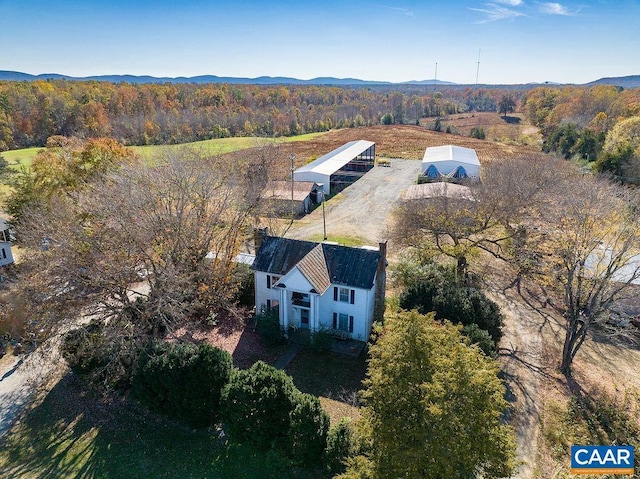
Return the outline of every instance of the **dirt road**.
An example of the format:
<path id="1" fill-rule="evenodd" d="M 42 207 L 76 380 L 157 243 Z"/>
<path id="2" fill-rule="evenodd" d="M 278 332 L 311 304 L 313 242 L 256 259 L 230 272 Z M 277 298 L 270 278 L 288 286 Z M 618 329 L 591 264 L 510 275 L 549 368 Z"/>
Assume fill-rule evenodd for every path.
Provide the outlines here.
<path id="1" fill-rule="evenodd" d="M 391 167 L 376 167 L 367 173 L 362 178 L 339 194 L 327 201 L 325 205 L 326 226 L 328 238 L 346 236 L 360 239 L 365 244 L 376 245 L 385 239 L 390 213 L 399 199 L 401 192 L 415 182 L 420 171 L 421 162 L 415 160 L 391 159 Z M 323 209 L 319 207 L 301 220 L 296 222 L 287 233 L 287 237 L 296 239 L 321 240 L 323 236 Z"/>

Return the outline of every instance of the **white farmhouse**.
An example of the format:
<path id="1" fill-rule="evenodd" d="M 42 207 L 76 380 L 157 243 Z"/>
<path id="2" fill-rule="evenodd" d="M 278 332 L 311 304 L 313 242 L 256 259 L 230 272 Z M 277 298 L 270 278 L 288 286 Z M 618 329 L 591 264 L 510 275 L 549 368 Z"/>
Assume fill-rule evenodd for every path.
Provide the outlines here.
<path id="1" fill-rule="evenodd" d="M 9 225 L 0 217 L 0 266 L 8 265 L 14 262 L 13 256 L 11 248 L 11 238 Z"/>
<path id="2" fill-rule="evenodd" d="M 435 180 L 444 177 L 456 179 L 475 178 L 479 178 L 480 174 L 480 164 L 475 150 L 468 148 L 451 145 L 443 145 L 445 146 L 431 147 L 426 148 L 422 162 L 422 175 Z"/>
<path id="3" fill-rule="evenodd" d="M 267 236 L 262 230 L 256 233 L 256 256 L 252 267 L 254 271 L 256 311 L 277 308 L 281 325 L 286 331 L 290 328 L 308 329 L 312 332 L 325 330 L 342 337 L 365 341 L 369 338 L 374 318 L 381 317 L 384 304 L 386 265 L 386 243 L 381 243 L 379 248 L 357 248 L 325 243 L 319 243 Z"/>

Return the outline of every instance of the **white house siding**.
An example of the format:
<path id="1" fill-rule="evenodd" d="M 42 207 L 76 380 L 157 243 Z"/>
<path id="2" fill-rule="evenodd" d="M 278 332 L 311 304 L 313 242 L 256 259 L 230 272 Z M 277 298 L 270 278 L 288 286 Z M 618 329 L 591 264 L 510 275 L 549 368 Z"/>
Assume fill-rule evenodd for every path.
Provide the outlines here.
<path id="1" fill-rule="evenodd" d="M 8 265 L 14 262 L 11 247 L 11 243 L 7 242 L 0 242 L 0 266 Z"/>
<path id="2" fill-rule="evenodd" d="M 272 306 L 276 300 L 279 305 L 280 324 L 286 328 L 290 327 L 297 328 L 301 327 L 300 317 L 302 306 L 293 306 L 292 301 L 294 292 L 309 294 L 309 308 L 305 308 L 310 310 L 309 329 L 313 331 L 333 329 L 333 313 L 344 314 L 354 317 L 352 333 L 345 332 L 344 334 L 361 341 L 367 341 L 371 330 L 373 315 L 375 295 L 373 290 L 354 288 L 338 285 L 333 285 L 322 295 L 309 293 L 310 285 L 301 273 L 296 270 L 291 272 L 283 282 L 287 288 L 275 287 L 267 288 L 267 273 L 255 271 L 256 312 L 267 308 L 267 299 Z M 349 302 L 334 301 L 334 287 L 343 288 L 354 291 L 354 305 Z"/>
<path id="3" fill-rule="evenodd" d="M 267 288 L 267 275 L 273 280 L 274 276 L 263 272 L 256 271 L 254 275 L 255 287 L 255 298 L 256 312 L 266 309 L 269 305 L 274 306 L 274 301 L 279 302 L 280 300 L 280 288 L 274 288 L 272 283 L 271 288 Z"/>
<path id="4" fill-rule="evenodd" d="M 309 310 L 309 319 L 308 328 L 313 331 L 318 329 L 317 322 L 318 311 L 317 310 L 318 294 L 311 293 L 312 286 L 296 266 L 289 273 L 282 278 L 282 282 L 285 286 L 284 288 L 280 287 L 280 322 L 283 327 L 303 328 L 308 326 L 302 324 L 301 320 L 302 310 Z M 308 294 L 309 306 L 293 305 L 293 293 Z"/>
<path id="5" fill-rule="evenodd" d="M 347 288 L 354 291 L 354 305 L 348 302 L 334 301 L 333 287 L 345 287 L 338 285 L 332 285 L 325 294 L 320 297 L 319 305 L 321 313 L 319 320 L 319 325 L 321 329 L 333 329 L 333 313 L 342 313 L 354 317 L 354 325 L 353 332 L 348 336 L 361 341 L 367 341 L 370 333 L 373 318 L 374 296 L 374 289 L 369 290 L 354 288 Z"/>

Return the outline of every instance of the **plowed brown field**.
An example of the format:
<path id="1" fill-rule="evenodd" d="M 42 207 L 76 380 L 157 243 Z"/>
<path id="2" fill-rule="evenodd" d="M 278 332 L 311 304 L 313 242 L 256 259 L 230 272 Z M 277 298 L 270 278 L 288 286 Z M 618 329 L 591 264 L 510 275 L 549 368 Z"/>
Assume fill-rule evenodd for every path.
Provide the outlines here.
<path id="1" fill-rule="evenodd" d="M 319 138 L 310 141 L 287 144 L 286 148 L 295 154 L 298 163 L 303 164 L 327 153 L 349 141 L 364 139 L 375 142 L 377 155 L 381 157 L 410 159 L 421 160 L 427 147 L 451 144 L 475 149 L 481 162 L 503 159 L 522 154 L 539 154 L 539 148 L 508 145 L 487 140 L 480 140 L 466 136 L 436 132 L 420 126 L 402 125 L 376 126 L 337 130 L 333 130 Z"/>
<path id="2" fill-rule="evenodd" d="M 408 125 L 376 125 L 378 126 L 332 130 L 314 140 L 282 143 L 280 147 L 280 176 L 286 178 L 290 173 L 290 154 L 295 155 L 295 167 L 301 166 L 341 146 L 347 142 L 357 140 L 368 140 L 376 143 L 376 153 L 378 157 L 421 160 L 427 147 L 446 145 L 450 144 L 474 149 L 481 163 L 485 163 L 522 155 L 542 155 L 538 147 L 501 143 L 489 140 L 480 140 L 466 136 L 432 131 L 422 126 Z M 225 155 L 234 161 L 248 158 L 255 149 L 246 149 Z M 501 121 L 496 113 L 491 117 L 486 117 L 482 121 L 487 129 L 494 122 Z"/>

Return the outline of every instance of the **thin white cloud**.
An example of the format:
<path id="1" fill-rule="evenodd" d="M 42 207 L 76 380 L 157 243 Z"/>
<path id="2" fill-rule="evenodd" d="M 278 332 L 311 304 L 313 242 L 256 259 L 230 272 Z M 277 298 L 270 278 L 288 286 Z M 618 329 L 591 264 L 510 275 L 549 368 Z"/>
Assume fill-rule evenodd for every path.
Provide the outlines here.
<path id="1" fill-rule="evenodd" d="M 520 6 L 524 4 L 524 0 L 496 0 L 496 3 L 498 3 L 509 6 L 514 7 Z"/>
<path id="2" fill-rule="evenodd" d="M 487 3 L 483 5 L 487 8 L 470 8 L 470 10 L 484 14 L 486 18 L 478 23 L 486 23 L 523 16 L 525 14 L 515 9 L 501 6 L 494 3 Z M 505 0 L 508 1 L 516 1 L 514 0 Z"/>
<path id="3" fill-rule="evenodd" d="M 539 3 L 540 11 L 545 14 L 570 16 L 575 14 L 575 12 L 570 11 L 567 7 L 560 4 L 560 3 L 549 2 L 547 3 Z"/>
<path id="4" fill-rule="evenodd" d="M 406 8 L 387 6 L 385 5 L 386 8 L 394 11 L 406 16 L 410 17 L 414 17 L 414 12 L 411 10 Z"/>

